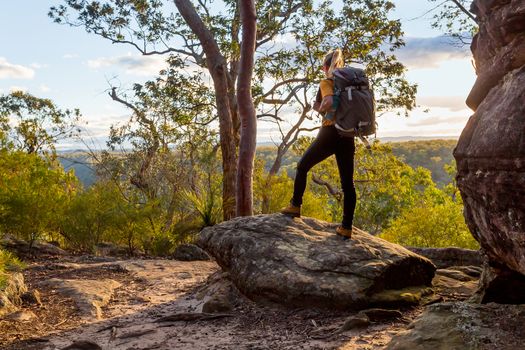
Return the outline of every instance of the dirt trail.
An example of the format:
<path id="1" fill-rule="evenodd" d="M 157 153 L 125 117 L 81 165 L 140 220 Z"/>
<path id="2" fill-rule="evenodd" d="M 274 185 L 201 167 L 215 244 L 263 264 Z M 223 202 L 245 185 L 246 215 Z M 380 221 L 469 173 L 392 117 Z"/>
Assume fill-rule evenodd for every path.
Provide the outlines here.
<path id="1" fill-rule="evenodd" d="M 368 328 L 341 332 L 336 332 L 352 313 L 346 312 L 337 313 L 317 310 L 288 309 L 258 306 L 245 299 L 224 317 L 199 320 L 158 322 L 160 318 L 183 313 L 200 313 L 204 301 L 199 299 L 199 293 L 205 285 L 207 279 L 220 269 L 215 263 L 202 261 L 188 262 L 169 260 L 125 260 L 102 261 L 87 257 L 79 257 L 68 260 L 39 262 L 31 264 L 24 274 L 30 289 L 38 289 L 42 296 L 43 308 L 36 305 L 25 307 L 25 311 L 32 311 L 37 316 L 27 321 L 0 320 L 0 348 L 7 350 L 22 349 L 35 350 L 60 349 L 80 340 L 94 342 L 104 350 L 144 349 L 360 349 L 382 349 L 394 335 L 406 329 L 409 322 L 421 313 L 422 307 L 404 311 L 402 319 L 371 324 Z M 52 279 L 83 280 L 96 280 L 111 279 L 119 283 L 107 305 L 102 307 L 102 320 L 97 320 L 81 314 L 73 299 L 62 294 L 46 282 Z"/>

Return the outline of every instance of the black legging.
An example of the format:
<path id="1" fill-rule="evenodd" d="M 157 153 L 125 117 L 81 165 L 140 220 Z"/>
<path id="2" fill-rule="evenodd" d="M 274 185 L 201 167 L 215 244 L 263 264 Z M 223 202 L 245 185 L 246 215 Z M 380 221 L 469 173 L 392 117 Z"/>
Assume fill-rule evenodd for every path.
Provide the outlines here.
<path id="1" fill-rule="evenodd" d="M 302 203 L 302 198 L 306 187 L 307 175 L 308 171 L 315 165 L 332 155 L 335 154 L 344 196 L 344 201 L 342 226 L 345 228 L 351 228 L 356 204 L 356 193 L 353 180 L 355 144 L 353 137 L 341 137 L 338 133 L 334 126 L 323 126 L 318 133 L 317 137 L 304 154 L 297 165 L 297 171 L 294 184 L 294 192 L 292 202 L 293 206 L 300 206 Z"/>

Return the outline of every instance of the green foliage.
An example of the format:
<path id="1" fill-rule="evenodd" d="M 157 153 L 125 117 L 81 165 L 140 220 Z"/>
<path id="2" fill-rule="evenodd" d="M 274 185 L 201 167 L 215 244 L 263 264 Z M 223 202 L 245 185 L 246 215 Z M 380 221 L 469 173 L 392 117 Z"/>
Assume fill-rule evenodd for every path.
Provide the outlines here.
<path id="1" fill-rule="evenodd" d="M 404 208 L 412 206 L 413 204 L 426 188 L 433 185 L 429 170 L 419 167 L 414 169 L 403 162 L 393 155 L 392 150 L 388 144 L 375 143 L 370 151 L 361 145 L 356 146 L 355 167 L 355 182 L 358 199 L 355 215 L 355 224 L 373 234 L 377 234 L 387 227 L 392 219 L 396 218 Z"/>
<path id="2" fill-rule="evenodd" d="M 165 248 L 158 243 L 158 237 L 160 221 L 158 207 L 152 202 L 140 203 L 133 192 L 123 193 L 121 188 L 116 183 L 108 181 L 98 183 L 77 195 L 65 211 L 60 227 L 60 231 L 65 238 L 66 245 L 74 250 L 92 252 L 97 244 L 104 242 L 108 242 L 126 246 L 129 254 L 133 254 L 137 249 L 142 249 L 149 254 L 154 249 Z"/>
<path id="3" fill-rule="evenodd" d="M 78 188 L 78 182 L 72 173 L 67 173 L 54 161 L 35 154 L 29 154 L 19 151 L 10 151 L 3 149 L 0 153 L 0 228 L 4 233 L 11 234 L 32 243 L 36 239 L 42 237 L 50 239 L 56 238 L 56 233 L 58 229 L 58 223 L 65 209 Z"/>
<path id="4" fill-rule="evenodd" d="M 257 154 L 255 162 L 253 183 L 254 201 L 254 212 L 258 214 L 263 212 L 262 207 L 264 198 L 268 199 L 268 213 L 277 212 L 288 204 L 290 200 L 290 189 L 293 188 L 293 179 L 288 176 L 286 172 L 282 172 L 270 178 L 268 176 L 268 169 L 266 168 L 266 164 L 270 163 L 272 159 L 266 158 L 266 156 L 270 157 L 274 155 L 274 152 L 269 152 L 264 156 L 259 156 L 259 150 L 257 150 Z"/>
<path id="5" fill-rule="evenodd" d="M 372 151 L 368 150 L 360 144 L 356 144 L 356 149 L 354 165 L 354 181 L 358 198 L 354 219 L 355 225 L 373 234 L 377 234 L 387 227 L 390 221 L 399 215 L 403 208 L 410 207 L 429 185 L 433 185 L 429 171 L 422 168 L 414 169 L 401 161 L 393 153 L 389 145 L 377 142 L 372 145 Z M 339 178 L 337 165 L 333 156 L 312 168 L 312 175 L 325 185 L 315 184 L 310 180 L 310 189 L 321 202 L 315 201 L 312 206 L 316 217 L 323 218 L 329 217 L 332 221 L 340 221 L 342 214 L 342 193 L 339 187 Z M 301 138 L 293 148 L 301 155 L 311 142 L 310 138 Z M 326 184 L 338 191 L 333 195 L 327 195 Z M 307 207 L 311 205 L 306 196 L 303 203 Z"/>
<path id="6" fill-rule="evenodd" d="M 408 82 L 405 77 L 405 66 L 395 58 L 394 52 L 404 45 L 401 21 L 389 18 L 396 5 L 389 0 L 323 1 L 302 0 L 296 1 L 265 0 L 257 2 L 257 50 L 253 86 L 253 94 L 261 115 L 269 116 L 279 114 L 283 106 L 289 105 L 300 114 L 305 109 L 310 110 L 308 102 L 316 91 L 316 84 L 323 74 L 319 67 L 325 54 L 336 47 L 343 49 L 347 63 L 366 65 L 377 96 L 377 107 L 380 112 L 395 109 L 409 111 L 415 106 L 416 85 Z M 50 7 L 49 15 L 56 23 L 67 24 L 74 27 L 84 27 L 87 32 L 97 35 L 112 42 L 130 45 L 143 54 L 176 54 L 169 62 L 171 68 L 180 70 L 179 62 L 188 61 L 207 70 L 203 46 L 171 1 L 152 0 L 132 1 L 108 0 L 93 2 L 78 0 L 63 0 L 61 5 Z M 192 4 L 205 27 L 217 45 L 228 67 L 227 72 L 230 86 L 229 97 L 233 100 L 238 73 L 240 38 L 241 34 L 238 1 L 227 0 L 217 1 L 203 0 Z M 235 111 L 232 116 L 234 123 L 237 116 Z M 215 91 L 219 94 L 225 91 Z"/>
<path id="7" fill-rule="evenodd" d="M 109 241 L 108 236 L 110 231 L 115 228 L 120 213 L 118 209 L 121 202 L 122 198 L 117 188 L 110 183 L 97 183 L 96 185 L 84 191 L 77 194 L 66 209 L 61 224 L 61 232 L 65 236 L 67 245 L 71 248 L 82 251 L 92 251 L 95 245 L 104 241 Z"/>
<path id="8" fill-rule="evenodd" d="M 442 192 L 438 196 L 427 194 L 413 206 L 405 209 L 398 217 L 393 220 L 391 224 L 381 235 L 381 237 L 392 242 L 407 246 L 428 247 L 444 247 L 453 246 L 472 249 L 479 249 L 479 245 L 475 240 L 468 229 L 464 220 L 463 211 L 463 205 L 458 195 L 455 200 Z"/>
<path id="9" fill-rule="evenodd" d="M 21 91 L 16 91 L 6 95 L 0 96 L 0 147 L 24 151 L 28 153 L 37 153 L 48 152 L 53 154 L 55 150 L 55 143 L 61 140 L 71 138 L 77 136 L 80 132 L 78 125 L 81 115 L 78 109 L 70 110 L 60 110 L 50 99 L 42 99 Z"/>
<path id="10" fill-rule="evenodd" d="M 10 252 L 0 249 L 0 273 L 7 272 L 15 271 L 19 271 L 23 269 L 26 265 L 18 259 L 15 255 Z"/>
<path id="11" fill-rule="evenodd" d="M 110 199 L 106 206 L 101 204 L 93 205 L 94 201 L 79 199 L 80 204 L 88 201 L 88 206 L 93 206 L 94 212 L 101 217 L 101 222 L 110 224 L 98 240 L 127 245 L 130 252 L 140 248 L 149 254 L 158 255 L 167 255 L 178 243 L 190 240 L 194 234 L 204 227 L 218 223 L 222 215 L 221 182 L 221 170 L 219 156 L 213 135 L 195 128 L 192 134 L 182 134 L 176 148 L 166 147 L 155 148 L 153 152 L 141 149 L 138 142 L 132 152 L 122 153 L 104 152 L 97 166 L 100 181 L 92 189 L 102 194 L 110 188 L 112 193 L 100 197 L 105 204 L 104 198 Z M 93 234 L 86 229 L 85 236 L 93 238 Z M 83 227 L 89 228 L 90 218 Z"/>
<path id="12" fill-rule="evenodd" d="M 0 249 L 0 292 L 5 286 L 6 280 L 8 276 L 8 272 L 19 271 L 26 267 L 24 263 L 23 263 L 11 253 Z"/>
<path id="13" fill-rule="evenodd" d="M 400 144 L 391 144 L 373 143 L 371 152 L 361 145 L 357 144 L 355 158 L 355 184 L 358 198 L 354 221 L 354 225 L 371 233 L 400 244 L 407 245 L 435 247 L 454 246 L 476 249 L 478 246 L 465 224 L 462 212 L 463 205 L 454 181 L 449 183 L 441 189 L 434 184 L 429 170 L 422 167 L 413 168 L 395 155 L 392 148 L 405 149 L 405 154 L 429 155 L 448 147 L 449 142 L 445 141 L 445 147 L 442 142 L 428 142 Z M 312 169 L 303 201 L 302 214 L 333 222 L 341 221 L 342 213 L 342 193 L 339 187 L 339 176 L 334 157 L 330 157 Z M 293 160 L 287 159 L 284 171 L 273 177 L 271 183 L 266 182 L 267 149 L 260 149 L 261 155 L 256 166 L 255 188 L 256 198 L 270 196 L 270 212 L 277 212 L 289 202 L 293 185 Z M 300 138 L 293 147 L 296 154 L 302 154 L 312 141 L 308 138 Z M 455 163 L 445 164 L 445 172 L 450 179 L 455 176 Z M 329 185 L 333 193 L 327 191 Z M 417 143 L 422 146 L 418 151 Z M 410 158 L 417 161 L 417 156 Z M 318 181 L 311 181 L 315 177 Z"/>
<path id="14" fill-rule="evenodd" d="M 93 1 L 63 0 L 61 5 L 51 8 L 49 15 L 57 22 L 81 27 L 112 42 L 129 44 L 144 54 L 173 54 L 168 59 L 168 69 L 161 71 L 157 79 L 134 86 L 131 95 L 113 88 L 111 98 L 131 109 L 132 115 L 128 123 L 112 127 L 108 144 L 110 151 L 104 152 L 97 162 L 98 183 L 88 190 L 78 192 L 67 209 L 59 230 L 70 246 L 80 250 L 90 250 L 99 242 L 107 241 L 127 245 L 130 252 L 138 248 L 154 254 L 166 254 L 179 242 L 190 239 L 200 228 L 220 222 L 222 173 L 217 135 L 210 126 L 217 114 L 214 97 L 225 92 L 212 90 L 205 80 L 201 68 L 207 68 L 206 58 L 199 40 L 169 1 L 155 0 L 126 1 L 114 0 Z M 302 121 L 311 118 L 309 103 L 322 73 L 319 66 L 324 54 L 335 47 L 343 48 L 348 63 L 365 65 L 376 93 L 378 111 L 398 110 L 406 112 L 414 107 L 417 86 L 405 80 L 405 68 L 393 54 L 404 45 L 400 20 L 392 20 L 390 14 L 395 5 L 389 0 L 317 1 L 306 0 L 290 1 L 265 0 L 257 2 L 258 30 L 253 94 L 260 114 L 280 123 L 283 110 L 292 110 L 301 115 L 289 136 L 279 124 L 286 146 L 279 149 L 286 151 L 297 138 Z M 424 153 L 408 147 L 398 154 L 390 146 L 377 143 L 371 153 L 360 146 L 356 150 L 355 174 L 358 197 L 355 224 L 373 233 L 386 232 L 391 227 L 399 227 L 398 219 L 417 209 L 426 208 L 433 213 L 453 205 L 447 202 L 454 194 L 454 184 L 449 185 L 446 176 L 433 177 L 444 189 L 440 190 L 433 181 L 429 171 L 416 165 L 423 165 L 432 170 L 433 176 L 450 160 L 450 155 L 440 149 Z M 203 0 L 192 4 L 220 49 L 229 86 L 227 99 L 235 104 L 235 85 L 238 75 L 240 32 L 238 1 L 228 0 L 217 2 Z M 291 156 L 285 155 L 275 168 L 271 166 L 273 156 L 256 161 L 254 178 L 255 208 L 261 212 L 274 212 L 289 203 L 295 162 Z M 341 192 L 338 188 L 338 172 L 333 158 L 314 167 L 304 199 L 303 214 L 337 222 L 341 216 Z M 238 130 L 236 106 L 231 105 L 234 130 L 221 130 L 230 136 L 220 141 L 235 143 Z M 294 143 L 295 157 L 302 153 L 311 140 L 305 138 Z M 275 170 L 282 164 L 282 172 Z"/>

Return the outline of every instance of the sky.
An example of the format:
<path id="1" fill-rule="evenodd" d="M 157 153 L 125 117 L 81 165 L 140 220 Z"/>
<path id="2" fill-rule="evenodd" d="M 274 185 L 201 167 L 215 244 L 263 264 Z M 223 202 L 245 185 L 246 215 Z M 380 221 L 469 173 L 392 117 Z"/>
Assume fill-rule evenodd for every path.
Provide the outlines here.
<path id="1" fill-rule="evenodd" d="M 50 7 L 61 4 L 60 0 L 19 0 L 3 2 L 0 14 L 0 48 L 0 94 L 6 94 L 14 90 L 22 90 L 39 97 L 50 98 L 61 108 L 79 108 L 86 123 L 85 134 L 91 147 L 104 148 L 110 125 L 125 121 L 129 118 L 129 111 L 119 104 L 112 101 L 108 94 L 109 86 L 131 87 L 133 83 L 152 79 L 165 64 L 163 58 L 158 56 L 141 56 L 129 46 L 115 44 L 91 34 L 86 33 L 84 29 L 55 24 L 47 15 Z M 407 77 L 410 82 L 418 84 L 417 107 L 407 118 L 390 113 L 378 119 L 378 137 L 424 136 L 429 137 L 458 136 L 472 113 L 466 106 L 464 101 L 476 79 L 468 47 L 460 48 L 450 44 L 449 40 L 430 26 L 430 15 L 422 16 L 432 5 L 424 0 L 393 0 L 397 7 L 390 17 L 401 20 L 407 45 L 396 55 L 407 66 Z M 258 142 L 276 141 L 280 136 L 270 124 L 259 123 L 258 128 Z M 65 143 L 62 148 L 79 146 Z"/>

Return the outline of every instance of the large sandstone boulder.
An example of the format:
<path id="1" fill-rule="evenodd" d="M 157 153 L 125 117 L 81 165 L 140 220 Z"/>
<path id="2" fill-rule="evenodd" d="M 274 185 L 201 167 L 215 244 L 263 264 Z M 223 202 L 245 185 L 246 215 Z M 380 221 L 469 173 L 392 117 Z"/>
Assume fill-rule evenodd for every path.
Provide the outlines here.
<path id="1" fill-rule="evenodd" d="M 408 287 L 430 286 L 436 267 L 427 259 L 409 251 L 401 246 L 393 244 L 356 229 L 351 240 L 344 240 L 335 234 L 335 225 L 310 218 L 293 219 L 280 214 L 238 218 L 204 229 L 199 236 L 198 244 L 215 258 L 220 266 L 229 273 L 229 277 L 243 294 L 257 301 L 270 302 L 299 307 L 320 307 L 356 309 L 398 301 L 412 302 L 421 296 L 417 288 L 407 288 L 405 293 L 398 291 Z"/>
<path id="2" fill-rule="evenodd" d="M 503 280 L 512 284 L 512 274 L 525 275 L 525 269 L 525 2 L 521 0 L 476 0 L 471 7 L 479 19 L 480 29 L 473 41 L 472 50 L 476 63 L 478 77 L 466 103 L 475 110 L 462 133 L 454 153 L 458 169 L 457 182 L 464 201 L 466 223 L 488 257 L 489 266 L 481 287 L 497 294 L 484 293 L 483 301 L 504 301 L 505 295 L 499 295 L 499 290 L 514 290 L 512 301 L 525 302 L 525 289 L 505 288 L 492 288 L 490 278 L 496 278 L 500 287 Z M 497 276 L 508 276 L 503 279 Z"/>

